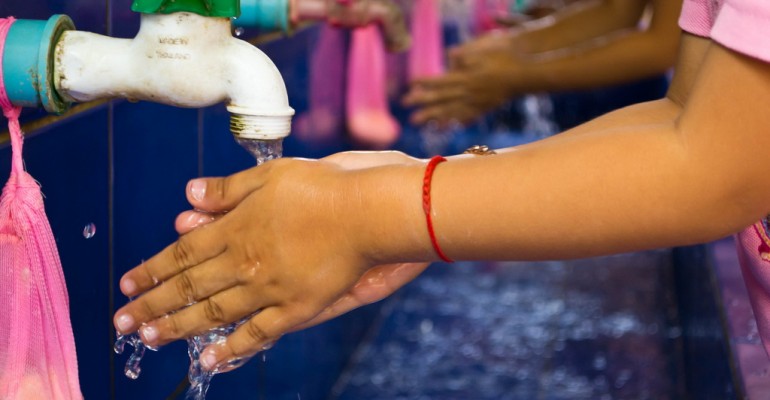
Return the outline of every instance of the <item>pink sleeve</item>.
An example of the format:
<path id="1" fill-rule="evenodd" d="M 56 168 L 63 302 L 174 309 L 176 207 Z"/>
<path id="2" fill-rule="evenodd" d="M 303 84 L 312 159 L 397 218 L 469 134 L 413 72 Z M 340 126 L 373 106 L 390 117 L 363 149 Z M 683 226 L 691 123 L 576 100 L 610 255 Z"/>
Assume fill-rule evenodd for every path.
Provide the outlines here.
<path id="1" fill-rule="evenodd" d="M 692 34 L 704 37 L 709 37 L 714 20 L 715 11 L 713 1 L 709 0 L 684 0 L 680 17 L 679 24 L 682 29 Z"/>
<path id="2" fill-rule="evenodd" d="M 765 61 L 770 63 L 770 0 L 725 0 L 711 33 L 712 39 L 733 50 Z"/>

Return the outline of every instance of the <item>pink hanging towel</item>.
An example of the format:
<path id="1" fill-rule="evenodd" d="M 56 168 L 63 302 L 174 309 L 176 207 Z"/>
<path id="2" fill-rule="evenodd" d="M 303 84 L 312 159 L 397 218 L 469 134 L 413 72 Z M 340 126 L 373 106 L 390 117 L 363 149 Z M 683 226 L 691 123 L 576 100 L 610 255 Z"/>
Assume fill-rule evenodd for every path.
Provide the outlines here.
<path id="1" fill-rule="evenodd" d="M 409 53 L 408 74 L 410 81 L 421 78 L 426 78 L 444 74 L 443 35 L 438 0 L 415 0 L 413 4 L 411 22 L 412 46 Z"/>
<path id="2" fill-rule="evenodd" d="M 745 284 L 747 288 L 757 324 L 759 333 L 766 351 L 770 356 L 770 238 L 765 223 L 757 222 L 735 236 L 739 260 Z"/>
<path id="3" fill-rule="evenodd" d="M 0 105 L 9 121 L 12 149 L 12 171 L 0 197 L 0 311 L 0 400 L 61 400 L 82 399 L 78 378 L 78 371 L 73 334 L 69 317 L 69 302 L 56 244 L 45 213 L 39 185 L 24 169 L 22 158 L 23 139 L 18 119 L 20 108 L 10 105 L 2 79 L 2 55 L 7 32 L 14 18 L 0 19 Z"/>
<path id="4" fill-rule="evenodd" d="M 365 146 L 377 149 L 385 149 L 391 145 L 397 140 L 400 133 L 400 128 L 396 120 L 390 113 L 387 94 L 387 75 L 385 49 L 379 28 L 374 24 L 356 29 L 352 32 L 351 47 L 348 57 L 348 78 L 346 102 L 346 113 L 348 129 L 355 140 Z"/>
<path id="5" fill-rule="evenodd" d="M 501 28 L 500 24 L 498 22 L 498 18 L 504 17 L 508 16 L 509 5 L 507 0 L 474 0 L 473 16 L 473 20 L 474 31 L 479 34 Z"/>
<path id="6" fill-rule="evenodd" d="M 317 43 L 310 58 L 309 85 L 309 110 L 297 118 L 295 124 L 296 135 L 301 140 L 312 143 L 322 143 L 335 139 L 336 135 L 342 132 L 344 107 L 345 38 L 342 30 L 324 24 L 320 29 Z"/>

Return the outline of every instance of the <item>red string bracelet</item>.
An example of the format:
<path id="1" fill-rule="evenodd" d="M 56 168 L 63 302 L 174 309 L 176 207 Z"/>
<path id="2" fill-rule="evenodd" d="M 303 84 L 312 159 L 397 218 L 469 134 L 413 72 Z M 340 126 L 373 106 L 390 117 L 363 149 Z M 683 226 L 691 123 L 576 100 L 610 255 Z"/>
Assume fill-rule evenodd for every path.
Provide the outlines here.
<path id="1" fill-rule="evenodd" d="M 431 214 L 431 185 L 433 173 L 437 165 L 442 162 L 447 161 L 443 156 L 433 156 L 427 164 L 423 181 L 423 189 L 422 193 L 423 201 L 423 207 L 426 217 L 427 228 L 433 248 L 442 261 L 449 263 L 455 262 L 453 260 L 446 256 L 440 247 L 434 231 Z"/>

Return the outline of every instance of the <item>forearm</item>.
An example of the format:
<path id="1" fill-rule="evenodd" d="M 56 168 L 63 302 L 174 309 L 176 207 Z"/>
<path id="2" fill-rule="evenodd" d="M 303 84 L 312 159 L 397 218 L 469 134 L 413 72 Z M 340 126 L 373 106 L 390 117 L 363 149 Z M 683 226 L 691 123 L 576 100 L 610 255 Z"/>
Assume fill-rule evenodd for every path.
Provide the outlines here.
<path id="1" fill-rule="evenodd" d="M 628 24 L 578 43 L 571 46 L 537 54 L 521 54 L 521 73 L 511 74 L 509 83 L 516 94 L 530 91 L 550 91 L 584 89 L 621 83 L 662 73 L 674 65 L 678 48 L 678 40 L 680 33 L 677 22 L 681 7 L 681 1 L 669 0 L 651 0 L 652 18 L 648 26 L 640 27 L 638 23 Z M 617 8 L 623 8 L 616 4 L 609 4 Z M 626 8 L 632 7 L 626 4 Z"/>
<path id="2" fill-rule="evenodd" d="M 688 97 L 686 105 L 677 113 L 677 102 L 642 105 L 662 108 L 658 119 L 641 118 L 634 124 L 597 120 L 593 128 L 574 135 L 561 135 L 494 156 L 458 158 L 439 165 L 432 181 L 433 220 L 439 243 L 450 257 L 458 259 L 548 259 L 571 258 L 697 243 L 724 237 L 758 220 L 770 210 L 770 177 L 766 172 L 766 149 L 770 148 L 770 137 L 766 131 L 770 117 L 763 109 L 770 101 L 770 66 L 712 45 L 696 80 L 699 84 Z M 416 166 L 400 184 L 380 189 L 380 193 L 412 193 L 408 203 L 388 202 L 389 211 L 398 210 L 407 217 L 389 221 L 380 219 L 375 198 L 367 215 L 372 216 L 383 229 L 362 246 L 386 250 L 376 256 L 379 262 L 402 261 L 402 254 L 431 256 L 424 217 L 420 212 L 419 188 L 423 166 Z M 398 242 L 394 239 L 405 232 L 422 234 L 424 238 Z M 399 215 L 389 212 L 386 219 Z"/>
<path id="3" fill-rule="evenodd" d="M 641 0 L 595 0 L 575 3 L 546 18 L 526 23 L 516 30 L 516 46 L 518 51 L 525 53 L 539 53 L 569 47 L 588 40 L 606 35 L 611 32 L 636 26 L 642 14 L 647 1 Z"/>
<path id="4" fill-rule="evenodd" d="M 523 146 L 512 152 L 493 156 L 456 159 L 439 165 L 432 181 L 433 219 L 438 241 L 450 257 L 458 259 L 508 259 L 525 260 L 575 258 L 660 247 L 697 243 L 718 238 L 734 232 L 759 216 L 744 212 L 715 181 L 724 178 L 718 171 L 702 172 L 692 166 L 687 150 L 673 123 L 607 130 Z M 387 220 L 398 221 L 398 235 L 387 235 L 387 228 L 377 234 L 374 248 L 387 250 L 377 256 L 377 261 L 392 261 L 389 257 L 433 257 L 418 197 L 409 199 L 407 221 L 388 215 Z M 418 166 L 400 189 L 420 193 L 422 168 Z M 423 238 L 393 242 L 405 232 L 421 234 Z"/>
<path id="5" fill-rule="evenodd" d="M 553 91 L 586 89 L 623 83 L 663 73 L 673 65 L 677 47 L 676 40 L 660 40 L 661 36 L 654 32 L 644 31 L 630 31 L 617 34 L 613 37 L 606 37 L 589 44 L 531 57 L 523 58 L 516 73 L 510 75 L 510 86 L 515 93 L 524 93 L 534 91 Z"/>

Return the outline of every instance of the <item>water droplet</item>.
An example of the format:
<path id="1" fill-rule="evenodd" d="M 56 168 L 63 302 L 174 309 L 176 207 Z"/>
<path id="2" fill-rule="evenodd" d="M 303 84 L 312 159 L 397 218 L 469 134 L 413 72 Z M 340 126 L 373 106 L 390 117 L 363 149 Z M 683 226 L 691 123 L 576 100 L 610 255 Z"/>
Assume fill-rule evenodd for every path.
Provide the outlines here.
<path id="1" fill-rule="evenodd" d="M 134 380 L 138 379 L 139 376 L 141 372 L 141 368 L 137 367 L 135 370 L 129 369 L 127 366 L 125 370 L 125 375 L 130 379 Z"/>
<path id="2" fill-rule="evenodd" d="M 93 237 L 96 233 L 96 227 L 94 223 L 89 223 L 84 227 L 83 231 L 83 235 L 85 239 L 89 239 Z"/>
<path id="3" fill-rule="evenodd" d="M 235 36 L 238 37 L 242 36 L 244 32 L 244 28 L 240 27 L 237 27 L 234 31 Z"/>
<path id="4" fill-rule="evenodd" d="M 262 350 L 265 351 L 269 350 L 274 347 L 274 346 L 276 342 L 274 340 L 273 342 L 269 342 L 265 344 L 262 346 Z"/>

